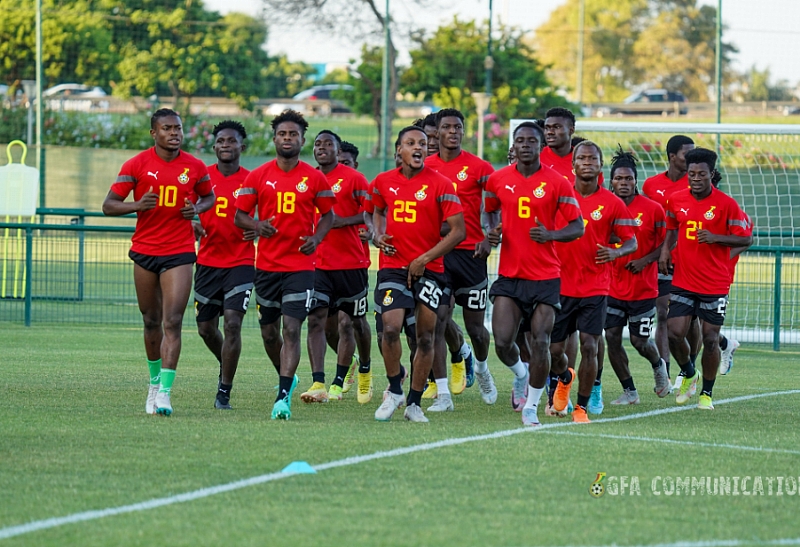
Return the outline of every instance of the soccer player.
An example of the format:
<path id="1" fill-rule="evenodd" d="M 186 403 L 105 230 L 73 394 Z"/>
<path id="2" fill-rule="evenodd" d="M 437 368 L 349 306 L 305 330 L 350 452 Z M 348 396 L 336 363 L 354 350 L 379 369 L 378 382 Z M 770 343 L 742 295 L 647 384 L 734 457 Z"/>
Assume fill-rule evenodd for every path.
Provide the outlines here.
<path id="1" fill-rule="evenodd" d="M 357 228 L 364 222 L 364 204 L 368 183 L 363 175 L 339 162 L 339 136 L 328 130 L 323 130 L 316 137 L 314 143 L 314 157 L 337 199 L 333 209 L 335 217 L 332 229 L 318 247 L 315 280 L 316 305 L 309 315 L 307 340 L 314 382 L 309 390 L 301 395 L 303 402 L 324 402 L 342 399 L 344 382 L 353 362 L 357 343 L 360 357 L 358 402 L 364 404 L 372 399 L 372 377 L 370 365 L 371 334 L 367 320 L 368 262 Z M 337 363 L 336 374 L 328 392 L 325 388 L 324 363 L 326 344 L 325 328 L 329 319 L 338 326 Z"/>
<path id="2" fill-rule="evenodd" d="M 200 215 L 200 222 L 195 224 L 195 234 L 200 236 L 195 277 L 195 312 L 199 335 L 220 364 L 220 374 L 214 408 L 223 410 L 231 409 L 229 401 L 241 351 L 241 325 L 253 292 L 255 231 L 243 231 L 234 225 L 236 197 L 250 171 L 240 166 L 240 157 L 245 148 L 246 129 L 240 122 L 226 120 L 215 126 L 212 133 L 216 139 L 213 146 L 218 162 L 209 166 L 208 170 L 216 199 L 216 206 Z M 224 317 L 224 337 L 219 328 L 220 314 Z"/>
<path id="3" fill-rule="evenodd" d="M 555 170 L 574 184 L 575 178 L 573 168 L 573 148 L 571 140 L 574 133 L 576 120 L 574 114 L 567 109 L 559 107 L 549 108 L 546 113 L 544 123 L 544 130 L 546 147 L 541 151 L 541 163 Z"/>
<path id="4" fill-rule="evenodd" d="M 628 357 L 622 343 L 623 328 L 628 324 L 631 343 L 638 353 L 651 364 L 655 381 L 654 391 L 661 398 L 666 397 L 672 390 L 665 363 L 650 336 L 656 313 L 656 299 L 658 295 L 657 263 L 664 238 L 666 226 L 664 212 L 660 205 L 638 193 L 636 159 L 632 154 L 624 152 L 621 147 L 611 161 L 610 179 L 614 194 L 624 202 L 637 226 L 636 233 L 638 249 L 625 260 L 615 260 L 612 265 L 612 273 L 605 325 L 605 333 L 609 360 L 623 388 L 623 394 L 611 403 L 615 405 L 638 404 L 640 400 L 630 371 Z"/>
<path id="5" fill-rule="evenodd" d="M 450 306 L 447 320 L 438 326 L 442 334 L 437 334 L 437 343 L 444 338 L 451 352 L 452 372 L 450 386 L 453 394 L 460 394 L 469 383 L 467 376 L 476 374 L 479 384 L 482 398 L 486 404 L 495 404 L 497 391 L 487 365 L 490 335 L 484 324 L 488 287 L 487 259 L 491 251 L 491 245 L 482 231 L 481 212 L 483 188 L 489 176 L 494 170 L 489 163 L 462 149 L 462 142 L 464 134 L 464 115 L 457 109 L 443 109 L 437 113 L 439 142 L 439 154 L 426 158 L 426 165 L 447 178 L 455 188 L 463 208 L 467 236 L 456 248 L 444 257 L 445 271 L 450 291 L 457 305 L 461 306 L 465 325 L 475 350 L 474 374 L 471 365 L 473 361 L 472 351 L 452 318 L 453 308 Z M 448 391 L 444 346 L 437 353 L 434 365 L 437 387 L 437 401 L 428 410 L 436 411 L 453 409 L 452 399 Z"/>
<path id="6" fill-rule="evenodd" d="M 422 393 L 434 360 L 434 337 L 437 321 L 446 318 L 448 303 L 442 300 L 446 285 L 443 256 L 454 249 L 464 238 L 466 233 L 461 204 L 450 182 L 424 164 L 427 142 L 426 134 L 418 127 L 407 127 L 400 131 L 398 152 L 401 162 L 400 168 L 377 175 L 373 187 L 375 243 L 381 251 L 377 293 L 384 323 L 383 356 L 389 382 L 388 393 L 375 414 L 376 420 L 388 422 L 396 409 L 406 403 L 405 419 L 415 422 L 428 422 L 420 406 Z M 417 348 L 412 367 L 411 388 L 406 402 L 401 385 L 403 376 L 400 364 L 401 350 L 399 338 L 405 315 L 405 309 L 415 308 Z M 450 231 L 443 237 L 439 236 L 442 222 L 447 222 Z"/>
<path id="7" fill-rule="evenodd" d="M 523 122 L 513 132 L 513 145 L 517 162 L 491 174 L 485 188 L 485 212 L 501 211 L 501 224 L 494 226 L 495 216 L 488 216 L 493 245 L 501 229 L 504 241 L 500 253 L 498 278 L 492 285 L 489 296 L 493 303 L 492 328 L 497 356 L 514 374 L 510 404 L 515 411 L 521 411 L 523 425 L 539 426 L 537 409 L 550 369 L 550 338 L 556 312 L 560 307 L 559 297 L 561 268 L 555 249 L 555 241 L 571 241 L 583 235 L 583 220 L 572 188 L 565 178 L 540 162 L 539 156 L 544 138 L 543 129 L 532 122 Z M 516 341 L 522 318 L 530 322 L 531 338 L 529 367 L 524 366 Z M 564 228 L 556 229 L 556 217 L 559 212 L 566 221 Z"/>
<path id="8" fill-rule="evenodd" d="M 612 262 L 635 251 L 638 247 L 634 229 L 636 225 L 623 201 L 598 184 L 603 164 L 602 152 L 597 144 L 587 140 L 578 144 L 573 153 L 573 164 L 575 172 L 575 193 L 585 226 L 585 234 L 577 240 L 557 246 L 558 255 L 561 261 L 561 308 L 555 319 L 550 347 L 553 373 L 559 378 L 553 400 L 553 411 L 561 413 L 568 407 L 570 389 L 576 374 L 575 370 L 570 368 L 565 354 L 566 340 L 572 332 L 579 331 L 580 345 L 579 386 L 577 403 L 573 412 L 573 422 L 588 423 L 587 408 L 594 387 L 598 369 L 598 349 L 606 318 L 607 298 L 610 287 Z M 615 248 L 609 247 L 612 235 L 619 239 L 620 245 Z"/>
<path id="9" fill-rule="evenodd" d="M 642 191 L 645 196 L 655 201 L 666 211 L 669 198 L 674 192 L 689 187 L 685 157 L 686 153 L 695 148 L 694 140 L 685 135 L 674 135 L 668 141 L 666 147 L 668 163 L 667 171 L 646 179 L 642 187 Z M 670 371 L 670 355 L 667 325 L 667 316 L 672 286 L 672 271 L 665 274 L 659 271 L 659 295 L 657 299 L 657 321 L 655 339 L 660 355 L 665 359 L 668 375 Z M 689 336 L 692 347 L 692 355 L 696 356 L 700 346 L 701 340 L 699 324 L 696 320 L 692 322 Z M 682 378 L 682 370 L 676 381 L 674 389 L 679 389 Z"/>
<path id="10" fill-rule="evenodd" d="M 103 214 L 110 216 L 120 216 L 136 212 L 137 221 L 129 257 L 134 261 L 134 280 L 139 308 L 143 318 L 145 348 L 150 376 L 150 382 L 145 409 L 148 414 L 171 415 L 173 411 L 170 397 L 181 349 L 181 325 L 192 287 L 192 265 L 196 260 L 194 231 L 191 222 L 195 215 L 206 211 L 214 204 L 214 195 L 206 166 L 198 159 L 180 150 L 183 139 L 182 120 L 174 110 L 160 109 L 152 114 L 150 134 L 155 145 L 124 163 L 102 206 Z M 124 202 L 132 191 L 134 202 Z M 189 198 L 196 195 L 198 199 L 194 204 Z"/>
<path id="11" fill-rule="evenodd" d="M 423 118 L 415 121 L 413 125 L 417 127 L 422 128 L 426 135 L 427 139 L 427 157 L 434 156 L 439 152 L 438 126 L 437 121 L 437 114 L 432 113 Z"/>
<path id="12" fill-rule="evenodd" d="M 254 283 L 257 295 L 257 308 L 263 342 L 269 356 L 279 355 L 280 363 L 279 389 L 270 418 L 288 420 L 291 416 L 291 397 L 298 380 L 295 373 L 300 360 L 300 333 L 302 325 L 313 303 L 314 289 L 315 250 L 332 226 L 335 197 L 324 175 L 299 158 L 308 124 L 301 114 L 292 110 L 286 110 L 271 121 L 277 157 L 249 173 L 237 197 L 235 223 L 241 229 L 255 231 L 259 236 Z M 247 212 L 258 206 L 258 222 L 250 217 Z M 282 341 L 279 329 L 282 318 Z M 317 210 L 320 216 L 315 227 Z"/>
<path id="13" fill-rule="evenodd" d="M 689 188 L 676 191 L 670 197 L 666 213 L 668 230 L 659 261 L 661 273 L 668 273 L 672 262 L 671 255 L 674 251 L 680 258 L 675 264 L 667 323 L 670 349 L 684 375 L 676 400 L 676 404 L 685 404 L 691 396 L 691 388 L 696 386 L 700 376 L 690 358 L 690 347 L 687 336 L 693 316 L 697 316 L 701 321 L 703 348 L 702 355 L 703 379 L 698 409 L 713 410 L 712 392 L 720 361 L 719 332 L 724 321 L 730 284 L 730 248 L 749 246 L 752 242 L 745 216 L 734 199 L 713 187 L 712 182 L 717 156 L 712 150 L 696 148 L 686 153 L 686 159 Z"/>

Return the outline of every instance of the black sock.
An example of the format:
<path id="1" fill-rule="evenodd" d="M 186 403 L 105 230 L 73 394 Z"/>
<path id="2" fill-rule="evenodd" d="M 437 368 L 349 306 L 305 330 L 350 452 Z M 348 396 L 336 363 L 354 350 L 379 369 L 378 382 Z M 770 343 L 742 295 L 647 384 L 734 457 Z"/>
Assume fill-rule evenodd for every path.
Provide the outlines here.
<path id="1" fill-rule="evenodd" d="M 339 387 L 343 387 L 344 379 L 347 374 L 349 370 L 349 366 L 345 365 L 341 365 L 337 364 L 336 369 L 336 373 L 335 377 L 333 381 L 333 385 L 335 385 Z"/>
<path id="2" fill-rule="evenodd" d="M 689 357 L 692 364 L 693 365 L 695 365 L 697 356 L 697 354 L 690 354 L 690 356 Z"/>
<path id="3" fill-rule="evenodd" d="M 432 369 L 429 374 L 428 379 L 429 382 L 431 382 L 435 383 L 436 378 L 435 378 L 434 374 L 433 369 Z M 412 365 L 413 367 L 413 362 Z"/>
<path id="4" fill-rule="evenodd" d="M 451 363 L 457 363 L 463 360 L 460 353 L 460 350 L 459 350 L 455 352 L 451 352 Z"/>
<path id="5" fill-rule="evenodd" d="M 312 372 L 312 378 L 313 382 L 318 382 L 324 384 L 325 382 L 325 373 L 323 372 Z"/>
<path id="6" fill-rule="evenodd" d="M 558 380 L 558 376 L 551 374 L 548 377 L 548 393 L 547 391 L 548 399 L 548 404 L 552 406 L 553 402 L 554 393 L 557 386 Z"/>
<path id="7" fill-rule="evenodd" d="M 293 382 L 294 378 L 287 376 L 279 376 L 279 386 L 278 393 L 276 398 L 276 402 L 281 399 L 287 398 Z"/>
<path id="8" fill-rule="evenodd" d="M 597 386 L 601 385 L 601 379 L 603 370 L 604 369 L 600 368 L 597 371 L 596 378 L 593 385 Z"/>
<path id="9" fill-rule="evenodd" d="M 722 351 L 726 350 L 728 345 L 728 340 L 724 335 L 720 334 L 719 337 L 719 346 Z"/>
<path id="10" fill-rule="evenodd" d="M 364 360 L 359 360 L 358 372 L 361 373 L 366 373 L 370 372 L 371 368 L 371 360 L 367 359 L 369 360 L 363 361 Z"/>
<path id="11" fill-rule="evenodd" d="M 665 363 L 668 377 L 671 378 L 670 369 L 670 361 L 666 359 L 665 358 Z"/>
<path id="12" fill-rule="evenodd" d="M 694 376 L 696 372 L 694 362 L 690 360 L 689 362 L 683 365 L 680 365 L 681 370 L 686 378 L 690 378 Z"/>
<path id="13" fill-rule="evenodd" d="M 579 394 L 578 393 L 577 402 L 577 406 L 581 407 L 585 410 L 588 404 L 590 396 L 583 396 Z"/>
<path id="14" fill-rule="evenodd" d="M 230 385 L 220 383 L 218 387 L 218 392 L 216 398 L 223 403 L 228 403 L 231 394 L 232 384 Z"/>
<path id="15" fill-rule="evenodd" d="M 389 377 L 387 376 L 389 383 L 389 391 L 395 394 L 402 395 L 402 390 L 401 383 L 403 376 L 403 371 L 401 366 L 401 371 L 398 375 Z"/>
<path id="16" fill-rule="evenodd" d="M 629 379 L 623 380 L 622 379 L 621 384 L 623 388 L 624 389 L 630 391 L 635 391 L 636 390 L 632 377 L 627 378 Z"/>
<path id="17" fill-rule="evenodd" d="M 662 359 L 659 357 L 653 362 L 651 362 L 651 365 L 653 369 L 655 369 L 659 368 L 660 364 Z M 669 372 L 668 370 L 667 368 L 667 372 Z"/>
<path id="18" fill-rule="evenodd" d="M 568 368 L 566 371 L 562 373 L 557 375 L 558 379 L 565 384 L 571 383 L 572 379 L 572 374 Z"/>
<path id="19" fill-rule="evenodd" d="M 421 406 L 421 400 L 422 392 L 411 389 L 407 398 L 407 402 L 406 403 L 408 407 L 412 404 L 416 404 L 417 406 Z"/>
<path id="20" fill-rule="evenodd" d="M 702 388 L 701 395 L 706 395 L 711 397 L 715 380 L 708 380 L 703 377 L 702 384 Z"/>

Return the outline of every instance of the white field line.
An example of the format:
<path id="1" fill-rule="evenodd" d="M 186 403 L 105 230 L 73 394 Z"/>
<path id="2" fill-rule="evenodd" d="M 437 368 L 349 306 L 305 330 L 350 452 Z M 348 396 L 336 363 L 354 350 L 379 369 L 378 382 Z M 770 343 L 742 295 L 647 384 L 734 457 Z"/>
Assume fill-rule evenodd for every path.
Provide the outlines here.
<path id="1" fill-rule="evenodd" d="M 180 494 L 117 507 L 87 511 L 70 515 L 34 521 L 24 524 L 0 528 L 0 540 L 55 527 L 128 513 L 137 512 L 195 500 L 239 489 L 282 479 L 296 475 L 296 473 L 275 472 L 216 486 L 204 488 Z M 502 438 L 524 433 L 532 433 L 576 425 L 570 421 L 545 424 L 535 428 L 526 427 L 499 431 L 487 434 L 448 439 L 359 456 L 355 456 L 313 466 L 318 471 L 353 465 L 370 461 L 473 442 Z M 593 420 L 594 424 L 625 421 L 696 409 L 695 405 L 671 407 L 617 417 Z M 784 391 L 754 394 L 715 401 L 715 405 L 731 403 L 782 395 L 799 394 L 800 390 L 788 390 Z M 674 544 L 678 547 L 684 547 L 684 544 Z"/>
<path id="2" fill-rule="evenodd" d="M 770 453 L 779 453 L 796 455 L 800 455 L 800 450 L 782 449 L 737 445 L 722 443 L 712 443 L 696 441 L 685 441 L 669 439 L 622 435 L 600 434 L 582 433 L 571 431 L 549 431 L 549 433 L 582 437 L 603 438 L 622 440 L 663 443 L 670 444 L 685 445 L 701 447 L 730 449 L 748 451 Z"/>
<path id="3" fill-rule="evenodd" d="M 671 543 L 654 544 L 633 546 L 624 546 L 627 547 L 733 547 L 756 546 L 793 546 L 800 545 L 800 538 L 786 538 L 788 539 L 765 540 L 718 540 L 696 541 L 692 542 L 686 541 Z M 605 546 L 595 546 L 598 547 L 622 547 L 616 544 Z"/>

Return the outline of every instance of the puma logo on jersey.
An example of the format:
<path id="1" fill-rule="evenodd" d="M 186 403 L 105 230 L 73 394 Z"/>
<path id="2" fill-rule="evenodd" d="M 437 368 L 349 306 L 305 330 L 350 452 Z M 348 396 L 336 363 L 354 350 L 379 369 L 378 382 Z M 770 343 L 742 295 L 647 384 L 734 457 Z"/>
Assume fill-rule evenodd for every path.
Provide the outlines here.
<path id="1" fill-rule="evenodd" d="M 687 208 L 680 208 L 680 212 L 681 212 L 686 215 L 688 215 L 689 209 Z"/>
<path id="2" fill-rule="evenodd" d="M 662 196 L 665 196 L 665 190 L 656 190 L 656 192 Z"/>
<path id="3" fill-rule="evenodd" d="M 715 216 L 714 209 L 717 207 L 712 205 L 708 211 L 704 213 L 704 218 L 707 220 L 713 220 Z"/>
<path id="4" fill-rule="evenodd" d="M 545 194 L 544 187 L 545 187 L 547 183 L 545 182 L 541 182 L 541 184 L 533 191 L 533 195 L 537 198 L 541 198 L 545 196 Z"/>
<path id="5" fill-rule="evenodd" d="M 264 183 L 274 189 L 276 189 L 277 181 L 267 181 Z"/>
<path id="6" fill-rule="evenodd" d="M 154 172 L 147 171 L 147 175 L 151 176 L 156 180 L 158 180 L 157 175 L 158 177 L 158 171 Z"/>
<path id="7" fill-rule="evenodd" d="M 507 185 L 504 187 L 509 190 L 513 193 L 514 193 L 516 185 L 511 186 Z"/>
<path id="8" fill-rule="evenodd" d="M 395 194 L 396 197 L 398 194 L 399 188 L 388 187 L 390 188 L 388 189 Z"/>

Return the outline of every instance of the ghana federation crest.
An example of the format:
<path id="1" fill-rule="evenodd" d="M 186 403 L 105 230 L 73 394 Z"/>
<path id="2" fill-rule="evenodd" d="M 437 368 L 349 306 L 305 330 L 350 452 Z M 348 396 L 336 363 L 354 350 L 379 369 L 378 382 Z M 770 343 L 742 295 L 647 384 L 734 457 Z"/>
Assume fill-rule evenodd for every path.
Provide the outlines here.
<path id="1" fill-rule="evenodd" d="M 709 210 L 705 212 L 703 216 L 707 220 L 713 220 L 715 217 L 714 209 L 715 211 L 716 206 L 711 206 Z"/>
<path id="2" fill-rule="evenodd" d="M 303 177 L 301 181 L 297 183 L 296 188 L 299 192 L 305 192 L 308 190 L 308 186 L 306 182 L 308 178 L 309 177 Z"/>
<path id="3" fill-rule="evenodd" d="M 181 174 L 177 177 L 178 181 L 182 184 L 187 184 L 189 181 L 188 171 L 189 173 L 190 168 L 187 167 L 188 168 L 184 168 L 184 170 L 182 174 Z"/>
<path id="4" fill-rule="evenodd" d="M 605 208 L 603 207 L 605 206 L 599 205 L 597 209 L 593 211 L 590 215 L 593 220 L 598 221 L 603 217 L 601 210 Z"/>
<path id="5" fill-rule="evenodd" d="M 642 218 L 643 214 L 641 211 L 636 217 L 634 220 L 637 226 L 642 226 L 643 223 Z"/>
<path id="6" fill-rule="evenodd" d="M 468 176 L 467 171 L 469 166 L 464 166 L 462 169 L 456 176 L 457 179 L 462 182 L 466 180 Z"/>
<path id="7" fill-rule="evenodd" d="M 545 187 L 547 183 L 545 182 L 541 182 L 539 186 L 533 191 L 533 195 L 537 198 L 541 199 L 545 196 L 545 192 L 544 187 Z"/>
<path id="8" fill-rule="evenodd" d="M 388 306 L 392 304 L 393 302 L 393 298 L 391 295 L 392 290 L 390 289 L 388 290 L 387 290 L 382 302 L 383 307 L 384 306 Z"/>
<path id="9" fill-rule="evenodd" d="M 414 195 L 416 199 L 420 201 L 424 200 L 427 196 L 427 194 L 425 191 L 428 187 L 427 185 L 423 185 L 421 189 L 417 191 Z"/>
<path id="10" fill-rule="evenodd" d="M 335 193 L 339 193 L 341 190 L 341 183 L 344 181 L 340 177 L 334 185 L 332 185 L 332 191 Z"/>
<path id="11" fill-rule="evenodd" d="M 234 189 L 233 196 L 234 198 L 238 198 L 241 189 L 241 185 L 240 187 L 235 190 Z"/>

